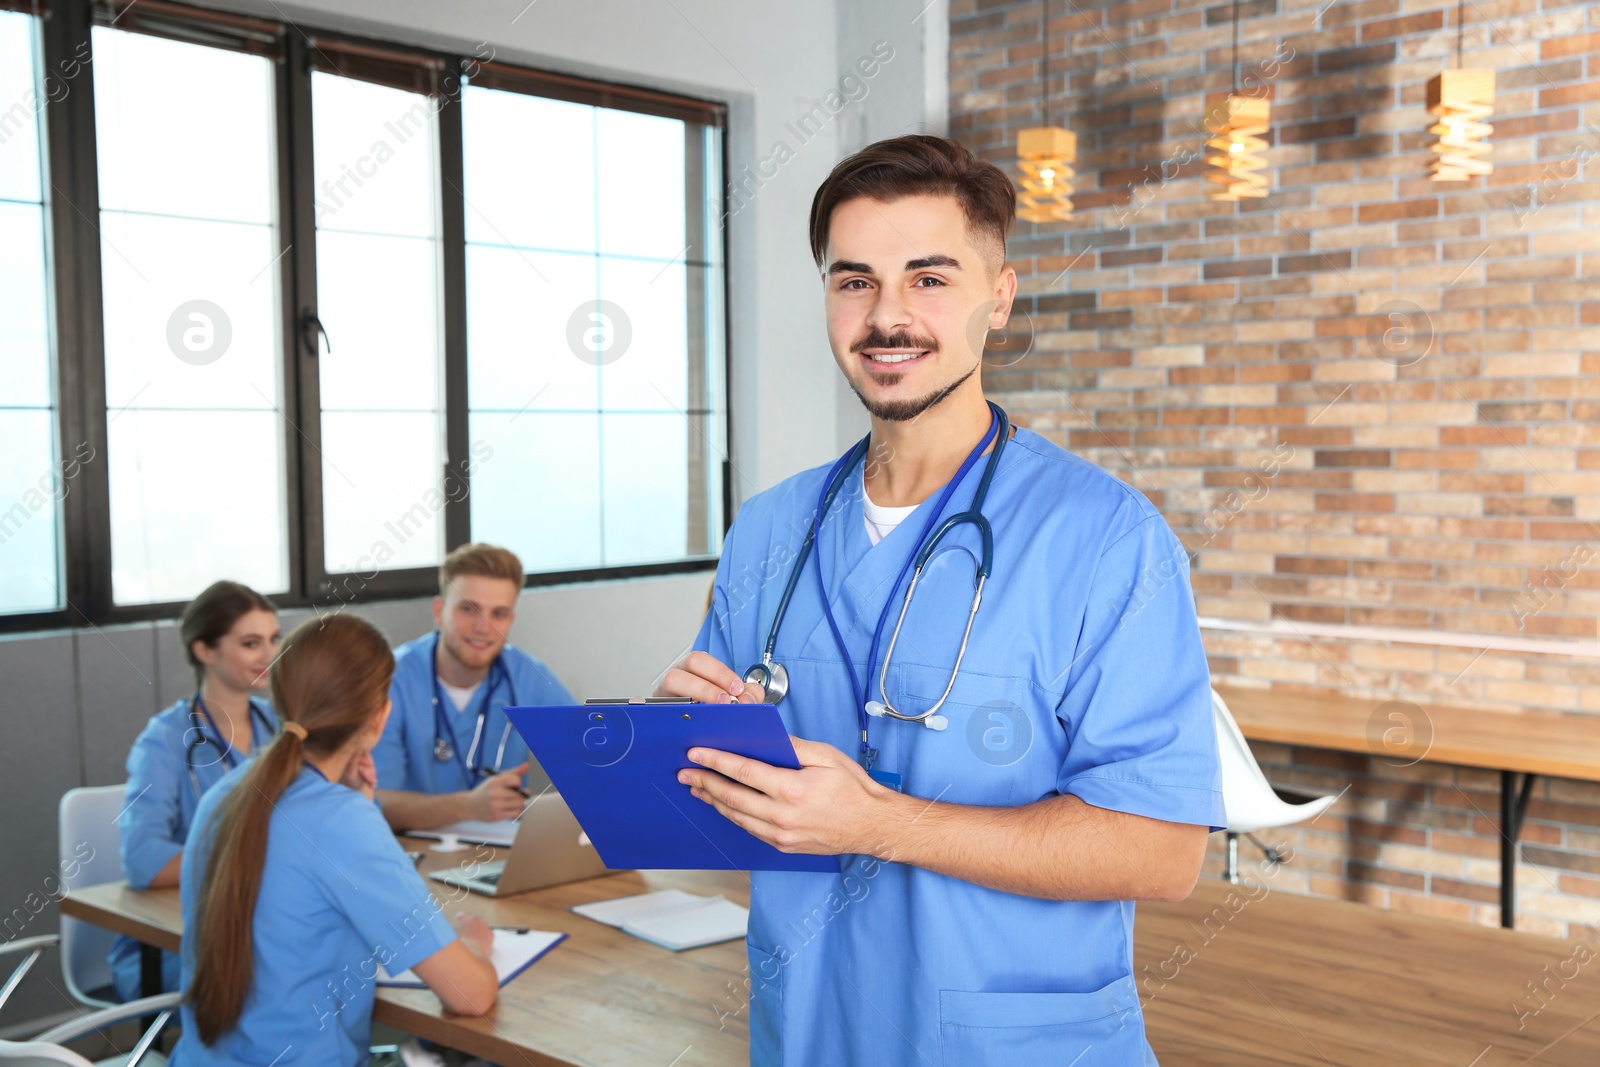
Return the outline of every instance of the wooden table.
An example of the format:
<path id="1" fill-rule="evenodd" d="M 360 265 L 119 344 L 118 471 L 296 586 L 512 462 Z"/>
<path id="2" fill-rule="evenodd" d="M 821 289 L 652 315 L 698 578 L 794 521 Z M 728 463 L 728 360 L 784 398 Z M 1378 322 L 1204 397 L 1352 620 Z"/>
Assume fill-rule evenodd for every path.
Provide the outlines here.
<path id="1" fill-rule="evenodd" d="M 1532 789 L 1538 775 L 1600 782 L 1600 715 L 1531 712 L 1513 713 L 1268 689 L 1216 686 L 1247 739 L 1357 753 L 1384 759 L 1398 766 L 1427 761 L 1500 771 L 1501 883 L 1501 925 L 1510 929 L 1515 923 L 1515 875 L 1517 844 Z"/>
<path id="2" fill-rule="evenodd" d="M 1537 1054 L 1540 1067 L 1591 1067 L 1600 1060 L 1595 990 L 1600 989 L 1600 960 L 1591 960 L 1540 1006 L 1522 985 L 1574 967 L 1572 946 L 1554 939 L 1282 892 L 1249 874 L 1241 887 L 1204 879 L 1188 902 L 1138 906 L 1135 965 L 1151 1043 L 1166 1067 L 1310 1067 L 1404 1064 L 1413 1067 L 1511 1067 Z M 502 990 L 499 1006 L 484 1020 L 447 1016 L 429 991 L 380 990 L 375 1020 L 503 1064 L 573 1067 L 744 1067 L 748 1059 L 744 952 L 737 942 L 674 954 L 565 911 L 572 904 L 668 886 L 747 901 L 745 875 L 716 872 L 641 872 L 616 875 L 492 901 L 475 895 L 462 904 L 494 923 L 566 931 L 571 936 Z M 177 949 L 181 923 L 176 890 L 136 893 L 116 882 L 68 893 L 61 911 L 167 949 Z M 1520 1002 L 1536 1015 L 1520 1017 L 1509 1005 Z"/>
<path id="3" fill-rule="evenodd" d="M 1135 932 L 1135 965 L 1151 1043 L 1165 1067 L 1507 1067 L 1533 1061 L 1534 1067 L 1593 1067 L 1600 1062 L 1600 959 L 1584 952 L 1575 963 L 1573 944 L 1542 936 L 1273 890 L 1270 878 L 1250 884 L 1248 869 L 1245 886 L 1207 879 L 1183 904 L 1139 904 Z M 1545 983 L 1549 974 L 1564 970 L 1572 978 L 1550 983 L 1543 1009 L 1523 983 Z M 1524 1005 L 1529 1013 L 1519 1016 L 1512 1004 Z"/>
<path id="4" fill-rule="evenodd" d="M 498 1006 L 487 1018 L 446 1015 L 430 990 L 379 988 L 373 1020 L 500 1064 L 539 1067 L 630 1063 L 655 1067 L 745 1063 L 748 1057 L 746 957 L 740 941 L 674 953 L 568 911 L 573 905 L 666 888 L 721 895 L 746 906 L 749 902 L 749 879 L 743 872 L 624 872 L 496 900 L 428 881 L 448 911 L 468 910 L 493 925 L 566 932 L 569 937 L 502 989 Z M 62 913 L 122 933 L 152 947 L 177 952 L 183 925 L 177 889 L 137 892 L 118 881 L 73 891 L 61 899 Z M 424 873 L 483 856 L 478 852 L 427 853 L 419 867 Z M 430 842 L 402 838 L 408 850 L 426 849 Z"/>

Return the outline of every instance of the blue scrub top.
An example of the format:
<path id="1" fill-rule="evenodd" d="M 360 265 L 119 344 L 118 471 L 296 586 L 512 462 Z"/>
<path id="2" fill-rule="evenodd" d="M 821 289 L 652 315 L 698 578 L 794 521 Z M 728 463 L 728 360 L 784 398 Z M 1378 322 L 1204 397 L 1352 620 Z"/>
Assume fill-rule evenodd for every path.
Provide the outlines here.
<path id="1" fill-rule="evenodd" d="M 253 980 L 240 1021 L 211 1047 L 201 1043 L 189 1003 L 182 1006 L 182 1034 L 168 1062 L 175 1067 L 202 1065 L 354 1065 L 368 1063 L 376 976 L 380 966 L 395 974 L 422 962 L 456 938 L 453 929 L 374 804 L 347 786 L 329 782 L 307 765 L 277 801 L 270 822 L 266 860 L 253 922 Z M 243 770 L 231 773 L 202 800 L 182 863 L 183 985 L 187 988 L 193 974 L 197 898 L 211 844 L 212 818 L 220 801 L 242 780 Z"/>
<path id="2" fill-rule="evenodd" d="M 119 817 L 119 852 L 124 876 L 135 890 L 144 890 L 159 871 L 182 850 L 200 797 L 231 769 L 219 741 L 201 715 L 191 716 L 192 698 L 184 698 L 152 717 L 131 747 L 126 763 L 127 779 L 125 806 Z M 119 935 L 109 954 L 117 996 L 126 1001 L 140 996 L 139 942 Z M 273 739 L 278 721 L 269 703 L 251 697 L 252 754 Z M 163 952 L 163 992 L 177 990 L 178 966 L 176 954 Z"/>
<path id="3" fill-rule="evenodd" d="M 984 511 L 994 530 L 993 565 L 959 677 L 944 707 L 946 730 L 879 718 L 870 723 L 879 769 L 900 774 L 909 795 L 967 805 L 1016 806 L 1067 793 L 1097 807 L 1218 829 L 1225 823 L 1206 663 L 1188 579 L 1188 556 L 1155 508 L 1135 490 L 1026 429 L 1019 429 L 1003 453 Z M 1156 1062 L 1146 1041 L 1133 970 L 1133 902 L 1058 902 L 1010 894 L 903 864 L 847 855 L 839 873 L 755 872 L 748 934 L 751 1064 L 869 1063 L 882 1067 L 1002 1063 L 1009 1067 L 1118 1067 Z M 787 668 L 791 689 L 779 709 L 790 733 L 858 754 L 858 703 L 825 618 L 814 568 L 820 556 L 830 604 L 860 676 L 881 610 L 894 597 L 883 646 L 899 612 L 905 584 L 891 588 L 936 503 L 937 493 L 874 547 L 864 528 L 859 465 L 825 520 L 778 639 L 775 658 Z M 744 504 L 726 540 L 710 610 L 694 645 L 741 672 L 759 656 L 826 475 L 821 467 L 787 480 Z M 945 539 L 924 570 L 888 674 L 889 696 L 902 711 L 923 711 L 944 692 L 971 602 L 979 537 L 965 523 Z M 985 465 L 979 462 L 956 489 L 945 514 L 967 509 Z M 870 686 L 877 700 L 882 649 Z"/>
<path id="4" fill-rule="evenodd" d="M 378 788 L 430 794 L 440 794 L 470 790 L 482 781 L 468 767 L 467 757 L 480 711 L 488 701 L 488 712 L 477 756 L 478 765 L 493 770 L 501 740 L 509 724 L 503 710 L 505 706 L 572 705 L 574 698 L 543 662 L 507 644 L 498 657 L 505 671 L 493 667 L 465 709 L 459 711 L 448 695 L 441 695 L 443 715 L 455 730 L 452 759 L 443 763 L 435 757 L 436 729 L 432 660 L 437 633 L 428 633 L 395 649 L 396 668 L 390 690 L 392 710 L 382 737 L 372 753 L 378 776 Z M 514 727 L 510 728 L 500 768 L 510 769 L 532 759 L 527 745 Z"/>

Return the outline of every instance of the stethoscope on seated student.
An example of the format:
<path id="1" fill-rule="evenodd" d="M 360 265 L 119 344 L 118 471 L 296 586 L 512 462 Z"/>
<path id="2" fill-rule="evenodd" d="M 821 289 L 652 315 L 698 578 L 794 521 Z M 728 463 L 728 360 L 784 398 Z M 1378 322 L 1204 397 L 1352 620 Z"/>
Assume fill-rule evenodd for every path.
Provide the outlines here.
<path id="1" fill-rule="evenodd" d="M 516 690 L 502 652 L 493 661 L 484 680 L 473 736 L 465 755 L 464 766 L 471 778 L 478 778 L 500 773 L 512 728 L 509 718 L 504 724 L 492 768 L 480 766 L 483 737 L 498 674 L 511 698 L 501 703 L 501 708 L 518 705 Z M 435 631 L 433 651 L 429 654 L 432 705 L 434 716 L 435 738 L 433 748 L 434 758 L 440 763 L 448 763 L 460 756 L 460 746 L 449 716 L 445 714 L 437 664 L 438 645 L 442 635 Z"/>
<path id="2" fill-rule="evenodd" d="M 990 427 L 945 487 L 922 530 L 917 548 L 909 555 L 890 589 L 897 588 L 909 569 L 913 572 L 877 676 L 879 699 L 874 701 L 856 674 L 854 663 L 829 603 L 819 555 L 815 571 L 824 614 L 851 680 L 852 692 L 859 696 L 857 712 L 860 735 L 860 762 L 872 773 L 878 752 L 869 743 L 870 718 L 884 718 L 918 723 L 938 732 L 948 728 L 947 718 L 937 713 L 949 697 L 959 673 L 985 584 L 993 568 L 993 531 L 982 510 L 1011 428 L 1003 409 L 989 401 L 992 418 Z M 975 527 L 981 539 L 981 555 L 977 560 L 973 595 L 955 662 L 941 696 L 929 708 L 919 711 L 897 709 L 886 690 L 892 655 L 923 571 L 941 541 L 954 529 L 966 523 Z M 867 435 L 833 465 L 826 480 L 814 514 L 783 591 L 759 662 L 745 670 L 743 680 L 763 685 L 766 703 L 779 704 L 788 693 L 788 671 L 774 657 L 779 630 L 803 569 L 814 548 L 817 529 L 857 463 L 864 458 L 871 439 Z M 953 492 L 992 441 L 994 445 L 968 509 L 938 522 Z M 865 675 L 868 687 L 893 601 L 892 596 L 884 605 L 869 649 Z"/>
<path id="3" fill-rule="evenodd" d="M 200 747 L 209 745 L 217 749 L 220 758 L 230 770 L 238 766 L 241 761 L 239 754 L 233 745 L 223 738 L 214 718 L 204 702 L 198 688 L 189 702 L 190 729 L 185 733 L 194 735 L 186 743 L 184 759 L 186 770 L 196 797 L 203 794 L 196 771 L 195 754 Z M 268 738 L 275 737 L 279 729 L 273 717 L 252 698 L 247 698 L 250 719 L 261 722 Z"/>

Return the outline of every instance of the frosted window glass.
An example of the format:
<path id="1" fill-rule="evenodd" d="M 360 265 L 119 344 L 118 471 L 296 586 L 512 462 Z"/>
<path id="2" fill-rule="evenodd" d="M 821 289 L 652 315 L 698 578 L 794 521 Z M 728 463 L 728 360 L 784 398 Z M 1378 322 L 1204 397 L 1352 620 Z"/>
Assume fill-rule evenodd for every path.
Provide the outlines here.
<path id="1" fill-rule="evenodd" d="M 688 484 L 688 436 L 695 431 L 690 419 L 675 414 L 603 415 L 604 561 L 608 566 L 667 561 L 681 558 L 687 554 Z"/>
<path id="2" fill-rule="evenodd" d="M 469 86 L 463 94 L 466 235 L 469 242 L 549 250 L 591 252 L 596 250 L 595 107 Z"/>
<path id="3" fill-rule="evenodd" d="M 712 413 L 723 406 L 721 297 L 706 290 L 723 282 L 720 268 L 688 259 L 688 177 L 703 172 L 707 180 L 704 244 L 708 255 L 720 255 L 720 142 L 715 131 L 696 133 L 678 120 L 547 100 L 507 91 L 468 87 L 463 100 L 467 230 L 468 405 L 473 437 L 494 452 L 472 475 L 471 537 L 512 545 L 531 573 L 666 561 L 717 549 L 720 539 L 722 430 Z M 703 154 L 691 169 L 686 154 L 691 143 Z M 692 339 L 691 322 L 707 336 Z M 691 353 L 706 366 L 691 368 Z"/>
<path id="4" fill-rule="evenodd" d="M 112 591 L 115 604 L 183 601 L 221 577 L 241 581 L 267 594 L 288 586 L 287 511 L 284 471 L 278 237 L 274 223 L 273 64 L 264 58 L 97 27 L 93 32 L 105 345 Z"/>
<path id="5" fill-rule="evenodd" d="M 367 574 L 379 569 L 433 566 L 443 557 L 445 495 L 440 488 L 442 457 L 438 415 L 429 413 L 323 411 L 322 434 L 325 556 L 329 573 L 357 572 Z"/>
<path id="6" fill-rule="evenodd" d="M 35 17 L 0 11 L 0 442 L 0 606 L 0 614 L 54 610 L 64 607 L 60 503 L 71 490 L 84 462 L 94 457 L 87 445 L 72 449 L 66 464 L 58 461 L 43 207 L 41 201 L 39 114 L 45 102 L 38 78 Z"/>
<path id="7" fill-rule="evenodd" d="M 688 407 L 687 268 L 682 264 L 601 258 L 601 297 L 621 311 L 615 318 L 626 322 L 629 335 L 626 349 L 601 367 L 601 398 L 605 410 L 640 410 L 684 412 Z"/>
<path id="8" fill-rule="evenodd" d="M 121 412 L 109 422 L 107 442 L 110 486 L 113 597 L 119 604 L 185 601 L 222 576 L 268 593 L 286 589 L 288 580 L 284 533 L 287 525 L 282 487 L 282 423 L 277 411 L 146 411 L 135 408 Z"/>
<path id="9" fill-rule="evenodd" d="M 435 106 L 427 96 L 321 73 L 313 74 L 313 129 L 316 194 L 318 312 L 329 342 L 318 358 L 322 413 L 323 562 L 327 572 L 370 574 L 377 570 L 433 566 L 444 556 L 445 459 L 440 302 L 438 167 Z"/>
<path id="10" fill-rule="evenodd" d="M 594 308 L 597 289 L 596 258 L 584 255 L 563 255 L 468 245 L 467 250 L 467 299 L 470 406 L 475 410 L 596 410 L 599 404 L 597 358 L 590 345 L 592 325 L 586 315 Z M 568 331 L 576 329 L 577 347 Z"/>
<path id="11" fill-rule="evenodd" d="M 364 410 L 378 409 L 435 410 L 440 407 L 442 391 L 438 310 L 437 245 L 431 240 L 318 231 L 318 310 L 333 350 L 318 355 L 323 409 Z"/>
<path id="12" fill-rule="evenodd" d="M 82 471 L 82 462 L 58 463 L 55 458 L 53 411 L 46 410 L 26 411 L 0 409 L 0 439 L 6 443 L 0 450 L 0 614 L 62 608 L 59 502 L 76 488 L 74 476 Z M 92 461 L 93 452 L 75 449 L 70 459 Z"/>
<path id="13" fill-rule="evenodd" d="M 0 406 L 51 406 L 49 306 L 46 297 L 46 264 L 42 208 L 37 205 L 0 203 Z"/>
<path id="14" fill-rule="evenodd" d="M 685 233 L 685 124 L 677 120 L 608 109 L 597 109 L 599 251 L 606 253 L 673 260 L 683 257 L 688 242 Z"/>
<path id="15" fill-rule="evenodd" d="M 40 116 L 47 98 L 44 87 L 38 84 L 34 36 L 37 20 L 29 15 L 12 12 L 0 12 L 0 199 L 39 201 L 41 197 L 40 142 L 39 134 Z"/>
<path id="16" fill-rule="evenodd" d="M 92 35 L 101 210 L 143 211 L 194 218 L 267 223 L 274 217 L 273 64 L 265 58 L 96 26 Z"/>
<path id="17" fill-rule="evenodd" d="M 114 411 L 131 404 L 143 407 L 223 408 L 276 408 L 280 358 L 275 233 L 270 226 L 104 212 L 101 223 L 107 406 Z"/>
<path id="18" fill-rule="evenodd" d="M 473 539 L 504 545 L 518 554 L 529 572 L 589 568 L 602 564 L 601 547 L 599 417 L 591 414 L 473 414 L 469 422 L 474 454 L 484 456 L 473 469 L 470 499 Z"/>
<path id="19" fill-rule="evenodd" d="M 435 106 L 428 96 L 320 72 L 312 74 L 315 187 L 314 214 L 319 231 L 336 230 L 433 238 L 437 232 L 437 164 Z"/>

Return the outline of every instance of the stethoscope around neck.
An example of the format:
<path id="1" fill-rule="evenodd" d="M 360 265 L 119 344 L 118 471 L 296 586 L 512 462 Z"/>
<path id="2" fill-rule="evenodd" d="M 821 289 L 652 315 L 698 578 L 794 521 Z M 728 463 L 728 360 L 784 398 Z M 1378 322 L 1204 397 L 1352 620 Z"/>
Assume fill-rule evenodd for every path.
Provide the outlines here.
<path id="1" fill-rule="evenodd" d="M 991 426 L 944 489 L 923 531 L 918 550 L 909 556 L 891 590 L 900 584 L 908 568 L 913 571 L 878 674 L 879 700 L 868 700 L 855 674 L 855 668 L 831 610 L 818 559 L 817 576 L 824 613 L 850 673 L 853 691 L 863 701 L 859 713 L 864 759 L 870 754 L 867 738 L 868 717 L 885 717 L 919 723 L 937 731 L 947 728 L 947 718 L 937 714 L 950 695 L 962 664 L 985 584 L 993 565 L 993 531 L 982 510 L 1011 427 L 1005 411 L 989 402 L 992 417 Z M 887 680 L 894 649 L 925 566 L 950 532 L 965 523 L 976 527 L 982 542 L 976 570 L 973 596 L 957 656 L 943 691 L 936 702 L 920 713 L 897 709 L 887 693 Z M 744 681 L 763 685 L 766 703 L 778 704 L 786 697 L 790 684 L 786 669 L 774 656 L 777 637 L 804 566 L 814 548 L 817 530 L 856 464 L 864 458 L 871 439 L 869 434 L 835 463 L 826 480 L 813 517 L 787 581 L 765 643 L 761 660 L 744 671 Z M 938 522 L 947 501 L 991 440 L 995 444 L 968 509 Z M 867 663 L 868 682 L 892 601 L 887 602 L 874 633 Z"/>
<path id="2" fill-rule="evenodd" d="M 237 752 L 231 744 L 223 739 L 214 719 L 197 689 L 190 701 L 188 717 L 191 723 L 190 730 L 194 735 L 186 744 L 184 758 L 185 768 L 197 798 L 204 792 L 199 784 L 194 755 L 201 746 L 208 745 L 216 748 L 222 761 L 231 769 L 239 765 L 240 760 Z M 254 700 L 247 698 L 251 721 L 258 721 L 265 727 L 268 738 L 277 734 L 276 724 Z M 205 730 L 208 724 L 210 728 L 210 734 Z"/>
<path id="3" fill-rule="evenodd" d="M 509 706 L 516 706 L 518 702 L 513 682 L 502 653 L 494 660 L 484 681 L 482 699 L 476 719 L 472 740 L 468 748 L 464 762 L 469 777 L 480 775 L 483 770 L 478 763 L 497 672 L 504 682 L 510 697 Z M 448 763 L 457 758 L 458 746 L 453 727 L 443 708 L 437 667 L 440 633 L 435 630 L 434 643 L 429 658 L 435 733 L 433 755 L 438 763 Z M 500 773 L 512 728 L 509 718 L 504 726 L 491 773 Z"/>

